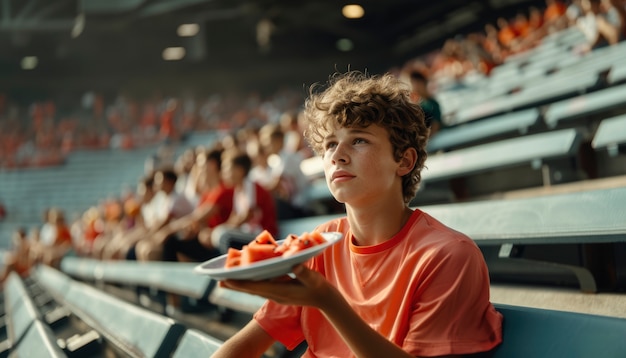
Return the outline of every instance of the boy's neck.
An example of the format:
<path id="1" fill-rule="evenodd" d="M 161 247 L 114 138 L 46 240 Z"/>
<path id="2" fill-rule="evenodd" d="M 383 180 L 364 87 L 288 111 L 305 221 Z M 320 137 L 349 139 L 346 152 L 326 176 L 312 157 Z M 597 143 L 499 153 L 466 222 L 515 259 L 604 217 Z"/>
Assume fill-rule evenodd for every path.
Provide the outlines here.
<path id="1" fill-rule="evenodd" d="M 352 208 L 346 205 L 346 211 L 351 230 L 355 240 L 355 244 L 362 246 L 370 246 L 382 243 L 390 239 L 402 229 L 409 219 L 413 211 L 408 206 L 404 205 L 384 206 L 376 207 L 370 206 L 366 208 Z"/>

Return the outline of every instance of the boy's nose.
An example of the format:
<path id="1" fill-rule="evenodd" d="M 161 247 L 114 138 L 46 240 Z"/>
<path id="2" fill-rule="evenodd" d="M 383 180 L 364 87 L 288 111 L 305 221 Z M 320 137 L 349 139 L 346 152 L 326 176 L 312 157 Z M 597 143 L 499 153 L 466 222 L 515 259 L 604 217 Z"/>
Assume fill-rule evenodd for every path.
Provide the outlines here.
<path id="1" fill-rule="evenodd" d="M 344 163 L 344 164 L 349 162 L 349 157 L 345 150 L 344 151 L 344 147 L 340 144 L 341 145 L 337 145 L 337 146 L 331 157 L 331 162 L 332 160 L 333 164 L 338 163 Z"/>

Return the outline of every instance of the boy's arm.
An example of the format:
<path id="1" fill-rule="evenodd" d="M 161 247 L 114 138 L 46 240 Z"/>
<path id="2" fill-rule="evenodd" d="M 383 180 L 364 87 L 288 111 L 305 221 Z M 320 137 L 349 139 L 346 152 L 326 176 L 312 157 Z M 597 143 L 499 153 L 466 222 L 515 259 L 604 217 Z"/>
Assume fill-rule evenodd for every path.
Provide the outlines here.
<path id="1" fill-rule="evenodd" d="M 212 358 L 239 357 L 261 357 L 265 352 L 275 341 L 266 331 L 261 328 L 257 322 L 253 319 L 242 329 L 224 343 L 216 353 L 211 356 Z"/>

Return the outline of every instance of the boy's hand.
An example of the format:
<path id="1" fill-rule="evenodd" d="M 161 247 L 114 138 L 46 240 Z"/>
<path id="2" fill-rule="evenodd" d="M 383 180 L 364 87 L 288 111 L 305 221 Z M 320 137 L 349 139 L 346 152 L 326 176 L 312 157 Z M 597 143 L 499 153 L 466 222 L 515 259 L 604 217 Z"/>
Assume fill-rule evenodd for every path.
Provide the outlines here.
<path id="1" fill-rule="evenodd" d="M 295 279 L 285 276 L 268 280 L 257 281 L 235 280 L 225 280 L 220 283 L 222 287 L 260 296 L 284 305 L 311 306 L 319 308 L 327 301 L 328 296 L 334 289 L 322 275 L 301 265 L 296 265 L 292 271 L 295 276 Z"/>

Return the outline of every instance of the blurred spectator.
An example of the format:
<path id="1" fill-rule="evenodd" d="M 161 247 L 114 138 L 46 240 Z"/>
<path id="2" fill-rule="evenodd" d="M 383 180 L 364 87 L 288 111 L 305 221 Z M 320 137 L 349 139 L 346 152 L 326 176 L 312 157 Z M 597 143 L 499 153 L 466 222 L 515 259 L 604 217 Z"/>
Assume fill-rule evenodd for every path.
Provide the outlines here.
<path id="1" fill-rule="evenodd" d="M 543 22 L 543 27 L 546 34 L 549 34 L 558 31 L 562 30 L 567 27 L 567 18 L 566 16 L 567 6 L 564 1 L 556 0 L 545 0 L 546 6 L 544 11 Z"/>
<path id="2" fill-rule="evenodd" d="M 307 202 L 307 189 L 309 182 L 308 178 L 304 174 L 301 169 L 302 157 L 299 153 L 287 152 L 284 147 L 285 141 L 285 136 L 279 125 L 275 124 L 267 124 L 261 128 L 259 135 L 260 142 L 268 156 L 268 163 L 271 170 L 271 180 L 266 188 L 271 192 L 276 202 L 279 220 L 304 216 L 309 214 L 309 210 L 306 208 Z"/>
<path id="3" fill-rule="evenodd" d="M 197 153 L 204 149 L 202 148 L 189 148 L 182 153 L 175 161 L 174 167 L 178 177 L 175 190 L 178 192 L 182 193 L 194 207 L 197 203 L 199 198 L 198 179 L 199 172 L 196 163 Z"/>
<path id="4" fill-rule="evenodd" d="M 7 211 L 6 208 L 3 203 L 0 197 L 0 221 L 1 221 L 5 219 L 7 215 Z"/>
<path id="5" fill-rule="evenodd" d="M 98 208 L 94 206 L 85 211 L 82 215 L 80 221 L 82 236 L 79 237 L 76 247 L 77 253 L 82 256 L 88 256 L 92 255 L 93 245 L 97 239 L 104 231 L 104 224 Z"/>
<path id="6" fill-rule="evenodd" d="M 492 69 L 502 61 L 484 48 L 486 35 L 476 32 L 468 34 L 463 40 L 462 43 L 463 49 L 467 55 L 469 61 L 472 65 L 472 69 L 468 71 L 467 75 L 473 73 L 480 75 L 489 75 Z M 499 58 L 500 54 L 497 54 Z"/>
<path id="7" fill-rule="evenodd" d="M 176 118 L 178 107 L 178 103 L 176 99 L 168 100 L 165 108 L 161 115 L 160 122 L 160 130 L 159 130 L 161 138 L 167 143 L 179 140 L 179 132 L 177 131 Z"/>
<path id="8" fill-rule="evenodd" d="M 483 49 L 490 54 L 494 61 L 494 64 L 501 64 L 508 55 L 508 50 L 505 50 L 501 45 L 498 36 L 498 31 L 496 27 L 492 24 L 486 24 L 484 28 L 485 35 L 483 38 Z"/>
<path id="9" fill-rule="evenodd" d="M 138 242 L 135 250 L 137 259 L 144 261 L 164 260 L 169 261 L 203 261 L 216 256 L 220 253 L 211 245 L 211 233 L 213 228 L 225 222 L 231 214 L 233 202 L 233 189 L 226 186 L 223 182 L 221 177 L 222 149 L 211 149 L 199 155 L 197 164 L 202 170 L 203 174 L 199 180 L 199 184 L 203 191 L 202 195 L 197 206 L 191 213 L 169 223 L 151 235 Z"/>
<path id="10" fill-rule="evenodd" d="M 441 50 L 438 52 L 430 65 L 433 79 L 441 80 L 458 84 L 461 79 L 473 68 L 471 61 L 469 61 L 460 43 L 457 39 L 447 39 Z"/>
<path id="11" fill-rule="evenodd" d="M 28 276 L 30 269 L 33 265 L 34 261 L 33 260 L 31 243 L 29 241 L 25 229 L 19 228 L 13 233 L 11 247 L 9 251 L 5 253 L 3 261 L 3 267 L 0 273 L 0 287 L 2 286 L 10 273 L 15 272 L 22 277 Z"/>
<path id="12" fill-rule="evenodd" d="M 47 221 L 41 231 L 40 240 L 35 248 L 36 252 L 37 261 L 57 268 L 62 258 L 73 248 L 73 240 L 71 236 L 70 230 L 66 222 L 64 214 L 62 210 L 55 208 L 46 211 Z"/>
<path id="13" fill-rule="evenodd" d="M 430 135 L 431 137 L 435 135 L 444 127 L 441 116 L 441 111 L 439 103 L 429 91 L 428 88 L 428 80 L 424 74 L 416 70 L 415 70 L 410 73 L 411 90 L 411 99 L 414 103 L 418 103 L 424 111 L 426 124 L 430 129 Z"/>
<path id="14" fill-rule="evenodd" d="M 159 229 L 165 226 L 172 220 L 180 218 L 188 214 L 193 210 L 193 206 L 185 196 L 175 190 L 178 176 L 172 168 L 168 167 L 157 171 L 154 175 L 154 185 L 158 193 L 153 200 L 156 200 L 156 214 L 158 222 L 157 226 Z"/>
<path id="15" fill-rule="evenodd" d="M 514 28 L 509 20 L 503 17 L 499 17 L 497 20 L 498 34 L 498 38 L 500 46 L 509 52 L 517 52 L 519 43 L 519 35 Z"/>
<path id="16" fill-rule="evenodd" d="M 252 181 L 248 175 L 252 167 L 252 160 L 245 152 L 239 151 L 225 152 L 222 165 L 222 173 L 225 182 L 234 189 L 232 210 L 228 220 L 214 228 L 211 234 L 211 243 L 213 247 L 219 249 L 221 253 L 226 253 L 229 247 L 240 248 L 248 243 L 264 230 L 270 232 L 275 238 L 278 234 L 278 226 L 276 210 L 271 194 L 259 184 Z"/>
<path id="17" fill-rule="evenodd" d="M 151 234 L 151 231 L 158 223 L 155 213 L 154 202 L 151 200 L 155 197 L 154 182 L 154 178 L 151 174 L 141 179 L 137 186 L 136 194 L 133 198 L 130 210 L 135 213 L 133 226 L 126 229 L 118 231 L 102 249 L 101 258 L 107 260 L 114 260 L 123 259 L 127 257 L 129 251 L 142 239 Z"/>
<path id="18" fill-rule="evenodd" d="M 622 27 L 626 20 L 624 17 L 624 9 L 618 10 L 611 1 L 593 0 L 580 0 L 580 7 L 582 11 L 575 24 L 585 35 L 587 42 L 579 51 L 585 52 L 609 45 L 614 45 L 623 39 Z"/>
<path id="19" fill-rule="evenodd" d="M 274 183 L 272 176 L 272 169 L 269 165 L 268 161 L 269 155 L 266 148 L 259 143 L 261 142 L 256 142 L 254 146 L 249 148 L 249 154 L 252 159 L 252 167 L 249 174 L 250 179 L 255 182 L 261 184 L 265 188 L 269 190 L 273 187 Z"/>
<path id="20" fill-rule="evenodd" d="M 293 111 L 289 111 L 283 113 L 280 118 L 280 123 L 281 129 L 284 133 L 285 143 L 284 147 L 286 152 L 296 153 L 301 151 L 305 145 L 302 134 L 302 130 L 299 124 L 299 112 Z"/>

